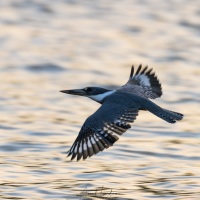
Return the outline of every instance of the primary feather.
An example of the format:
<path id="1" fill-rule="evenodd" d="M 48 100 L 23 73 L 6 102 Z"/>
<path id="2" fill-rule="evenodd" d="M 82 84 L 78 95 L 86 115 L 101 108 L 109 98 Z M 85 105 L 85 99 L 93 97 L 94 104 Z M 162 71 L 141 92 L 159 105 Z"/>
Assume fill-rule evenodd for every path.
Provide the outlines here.
<path id="1" fill-rule="evenodd" d="M 108 98 L 98 110 L 86 120 L 81 129 L 77 138 L 68 153 L 68 156 L 72 155 L 71 160 L 73 160 L 76 156 L 79 161 L 82 157 L 85 159 L 111 146 L 118 140 L 120 135 L 121 135 L 125 132 L 130 128 L 131 128 L 130 124 L 135 120 L 138 113 L 140 107 L 137 103 L 131 102 L 125 106 L 121 106 L 121 99 L 117 102 L 118 101 L 113 101 Z M 108 113 L 116 113 L 113 115 Z"/>
<path id="2" fill-rule="evenodd" d="M 131 70 L 130 77 L 127 83 L 117 90 L 125 91 L 131 93 L 136 94 L 143 97 L 153 99 L 160 97 L 162 94 L 162 90 L 161 85 L 157 77 L 154 72 L 151 71 L 154 69 L 148 69 L 148 66 L 142 69 L 142 65 L 139 65 L 139 66 L 135 74 L 134 73 L 134 66 L 132 66 Z"/>

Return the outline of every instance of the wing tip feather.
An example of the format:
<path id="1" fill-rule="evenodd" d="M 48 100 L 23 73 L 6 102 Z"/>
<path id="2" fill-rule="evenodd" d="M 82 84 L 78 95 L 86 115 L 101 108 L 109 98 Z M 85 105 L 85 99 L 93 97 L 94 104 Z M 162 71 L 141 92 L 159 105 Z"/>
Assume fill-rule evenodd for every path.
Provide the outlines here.
<path id="1" fill-rule="evenodd" d="M 132 65 L 130 75 L 130 80 L 133 76 L 134 74 L 134 65 Z"/>
<path id="2" fill-rule="evenodd" d="M 136 72 L 135 75 L 139 74 L 139 73 L 142 68 L 142 64 L 141 63 L 138 67 Z"/>
<path id="3" fill-rule="evenodd" d="M 147 64 L 143 69 L 142 64 L 140 64 L 137 69 L 135 73 L 134 72 L 134 65 L 132 65 L 131 70 L 129 81 L 123 86 L 121 87 L 123 88 L 127 87 L 127 91 L 129 91 L 131 92 L 129 87 L 132 85 L 133 89 L 133 92 L 140 94 L 141 92 L 145 93 L 141 95 L 145 96 L 143 97 L 154 99 L 159 97 L 163 94 L 162 89 L 161 83 L 160 82 L 152 68 L 149 68 Z M 142 86 L 141 91 L 136 91 L 135 86 Z"/>

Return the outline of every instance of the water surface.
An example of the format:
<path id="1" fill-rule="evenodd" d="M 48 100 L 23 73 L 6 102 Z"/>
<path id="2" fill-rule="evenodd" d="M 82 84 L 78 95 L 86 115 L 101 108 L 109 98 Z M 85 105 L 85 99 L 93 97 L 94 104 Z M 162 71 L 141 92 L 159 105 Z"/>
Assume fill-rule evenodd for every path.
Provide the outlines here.
<path id="1" fill-rule="evenodd" d="M 159 199 L 182 200 L 196 200 L 200 199 L 200 92 L 199 86 L 200 82 L 200 12 L 199 1 L 165 1 L 156 0 L 153 4 L 150 0 L 140 1 L 78 1 L 12 0 L 8 1 L 4 0 L 0 2 L 0 42 L 1 46 L 0 55 L 0 83 L 1 87 L 0 106 L 0 199 L 31 199 L 35 200 L 52 199 L 80 199 L 79 193 L 84 190 L 102 191 L 102 186 L 108 193 L 112 188 L 113 196 L 117 199 L 135 199 L 148 200 Z M 76 137 L 84 120 L 100 106 L 87 98 L 68 96 L 58 91 L 71 88 L 80 88 L 90 85 L 112 88 L 123 84 L 127 81 L 131 64 L 137 65 L 141 63 L 153 67 L 161 82 L 164 94 L 161 99 L 153 101 L 166 108 L 184 113 L 185 117 L 183 121 L 173 125 L 162 121 L 149 113 L 142 111 L 130 130 L 122 136 L 118 142 L 111 148 L 83 162 L 70 162 L 66 157 L 66 153 Z"/>

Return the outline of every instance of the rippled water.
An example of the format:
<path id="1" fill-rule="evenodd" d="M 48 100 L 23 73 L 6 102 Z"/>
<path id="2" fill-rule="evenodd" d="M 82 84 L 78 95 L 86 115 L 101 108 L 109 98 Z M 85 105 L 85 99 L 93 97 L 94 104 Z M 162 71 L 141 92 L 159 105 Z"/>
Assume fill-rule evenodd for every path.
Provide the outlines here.
<path id="1" fill-rule="evenodd" d="M 188 1 L 165 1 L 157 0 L 153 2 L 148 0 L 140 1 L 91 1 L 11 0 L 0 0 L 0 42 L 1 46 L 0 55 L 0 82 L 1 88 L 0 105 L 1 109 L 0 116 L 0 199 L 85 199 L 80 196 L 81 192 L 97 191 L 98 196 L 102 198 L 102 191 L 110 192 L 112 189 L 112 195 L 104 195 L 105 199 L 112 197 L 118 199 L 136 199 L 147 200 L 154 199 L 187 200 L 200 199 L 200 89 L 200 5 L 198 0 Z M 118 142 L 111 148 L 83 162 L 67 162 L 66 153 L 75 139 L 84 120 L 100 106 L 96 103 L 84 98 L 64 95 L 58 90 L 96 85 L 111 88 L 124 84 L 129 76 L 130 65 L 147 64 L 153 67 L 162 84 L 164 94 L 161 99 L 153 101 L 166 108 L 186 114 L 184 120 L 174 125 L 162 121 L 149 113 L 142 111 L 130 130 L 122 136 Z M 87 199 L 97 199 L 97 197 L 91 197 Z"/>

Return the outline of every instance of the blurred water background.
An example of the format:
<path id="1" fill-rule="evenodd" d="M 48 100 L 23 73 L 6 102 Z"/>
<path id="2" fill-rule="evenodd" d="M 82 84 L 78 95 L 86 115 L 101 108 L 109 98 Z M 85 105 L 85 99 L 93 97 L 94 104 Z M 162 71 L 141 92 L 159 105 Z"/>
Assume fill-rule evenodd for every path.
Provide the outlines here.
<path id="1" fill-rule="evenodd" d="M 172 0 L 168 1 L 156 0 L 91 1 L 65 0 L 0 0 L 0 85 L 1 89 L 0 106 L 0 199 L 30 199 L 34 200 L 51 199 L 85 199 L 79 195 L 82 189 L 95 190 L 102 186 L 113 190 L 115 199 L 134 199 L 145 200 L 158 199 L 181 200 L 200 200 L 200 51 L 200 0 Z M 77 88 L 81 88 L 92 85 L 111 88 L 124 84 L 128 78 L 132 64 L 137 65 L 141 63 L 153 67 L 161 82 L 164 94 L 161 99 L 153 101 L 166 108 L 186 114 L 184 120 L 174 125 L 162 121 L 149 113 L 142 111 L 130 130 L 122 136 L 118 142 L 111 148 L 83 162 L 67 162 L 66 153 L 76 137 L 85 119 L 100 106 L 89 99 L 62 94 L 58 90 Z M 96 197 L 84 197 L 88 199 L 99 199 Z"/>

